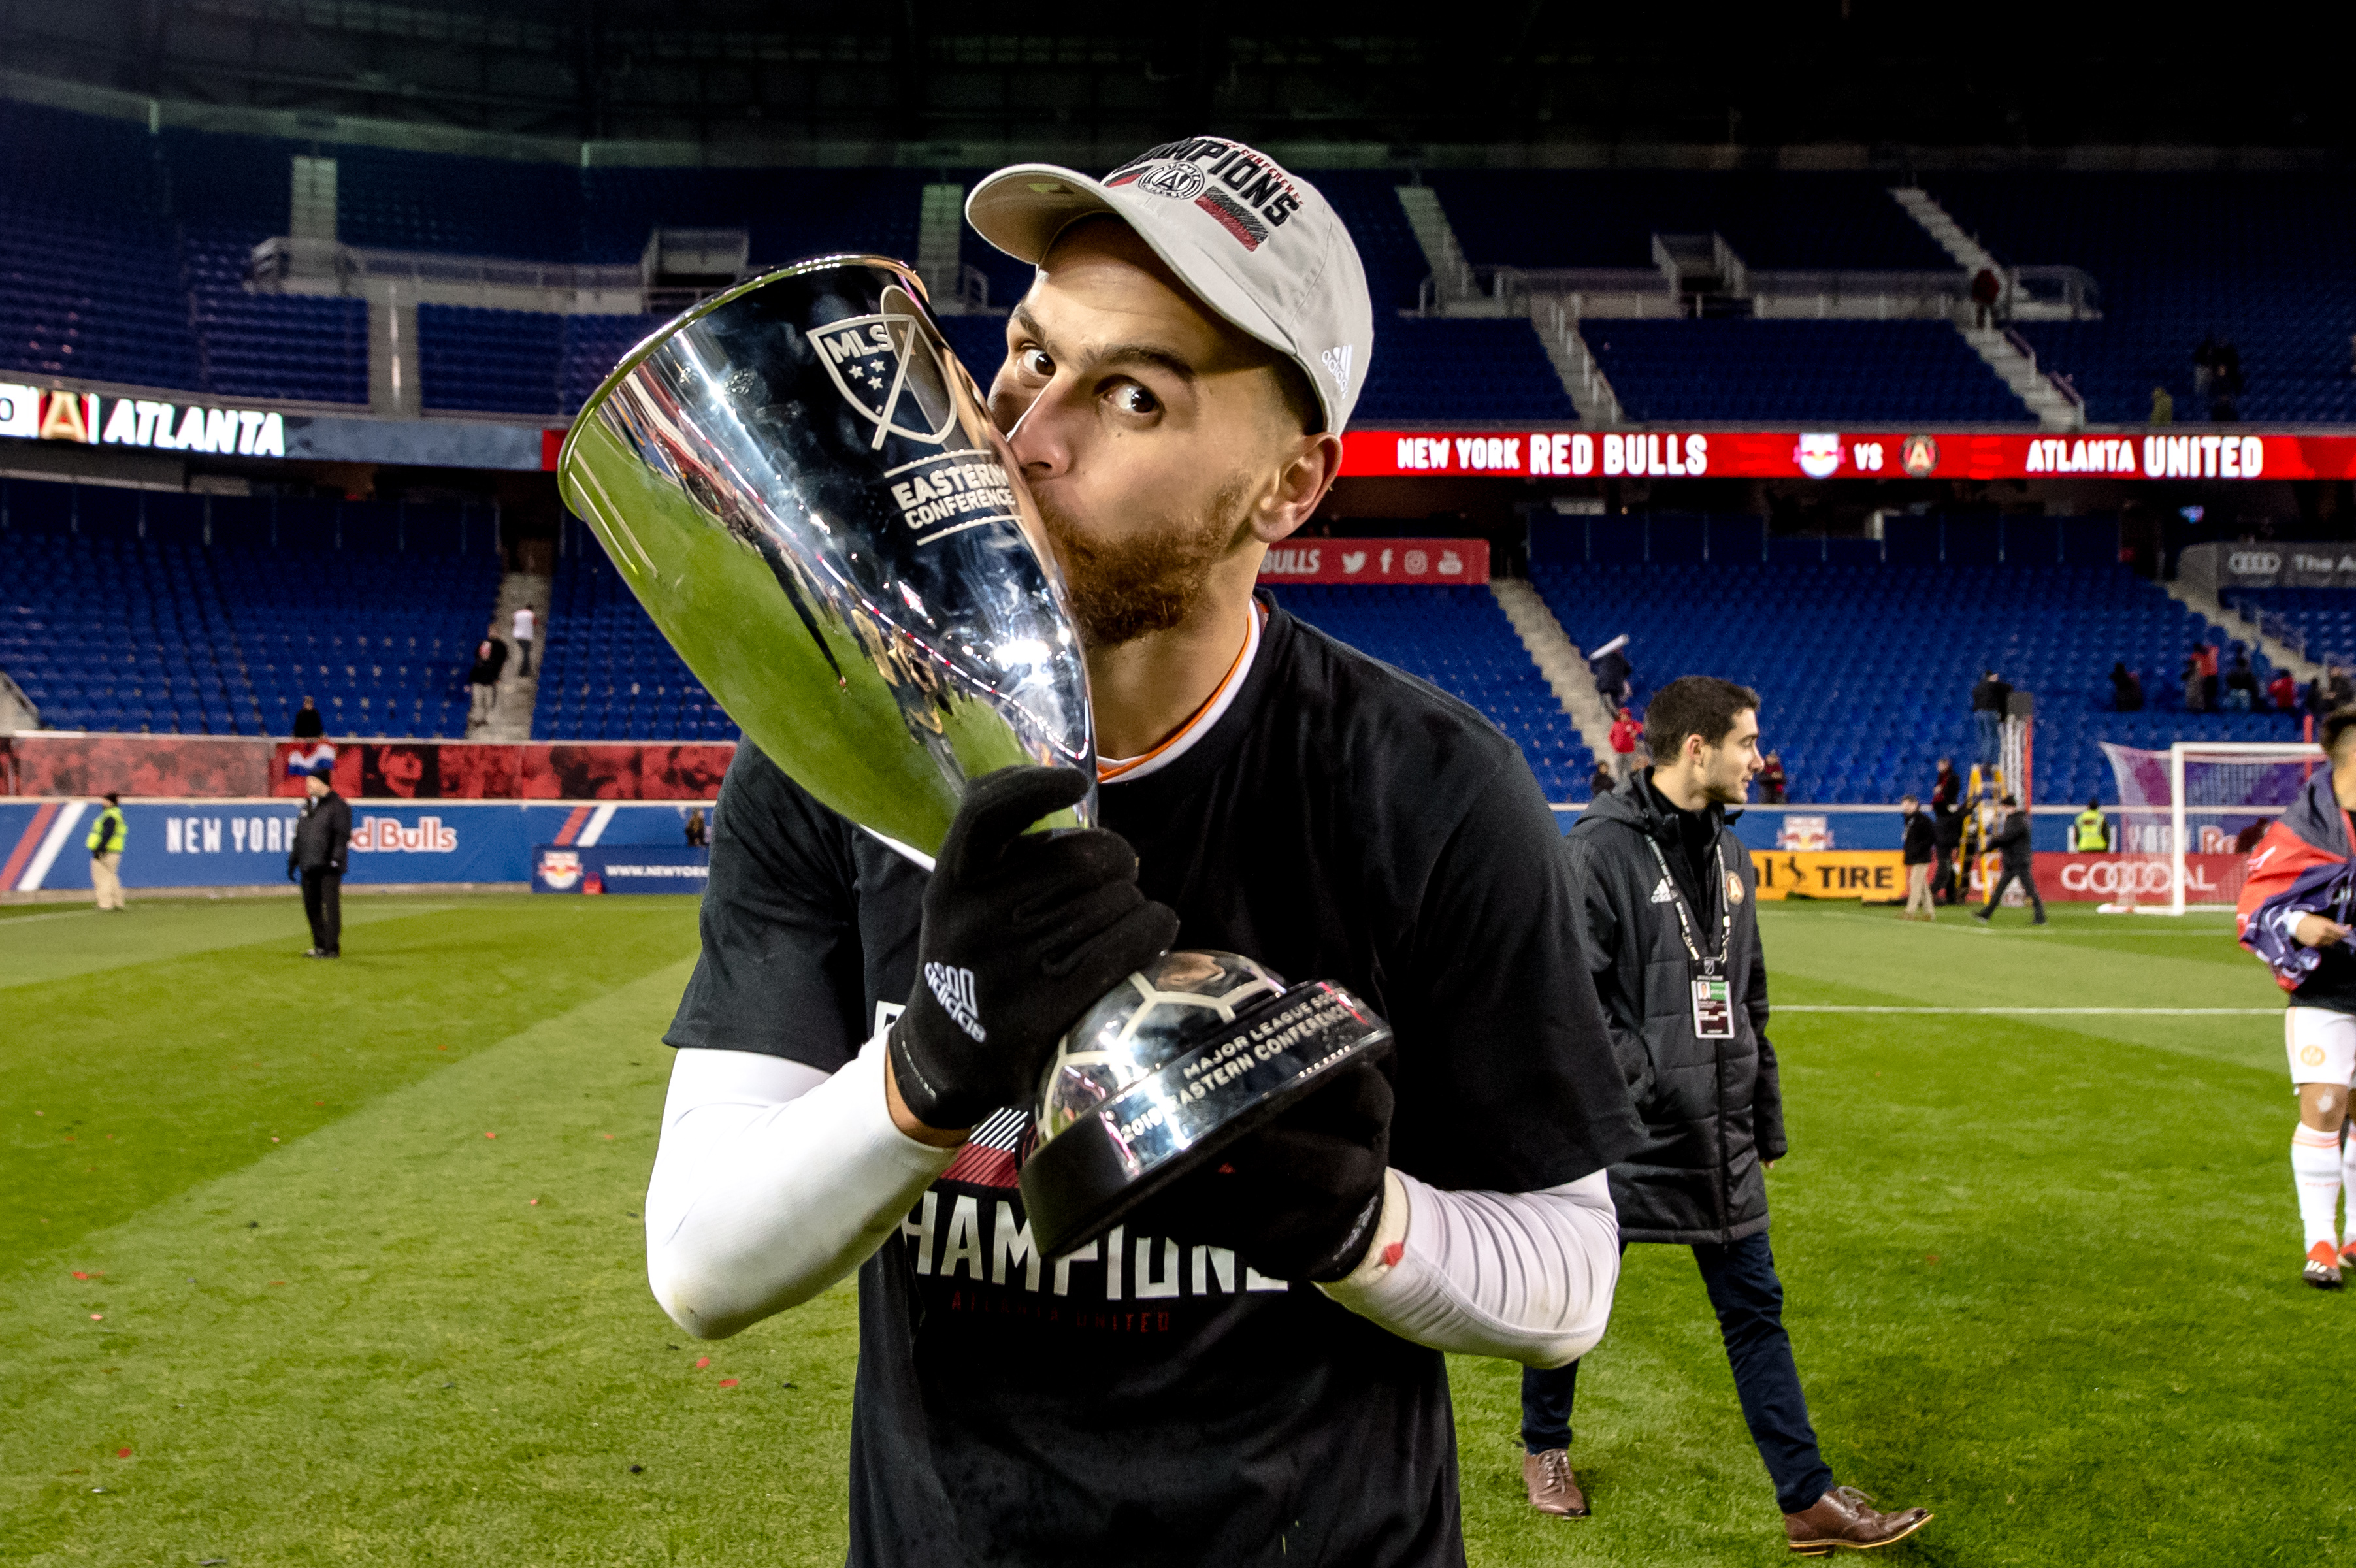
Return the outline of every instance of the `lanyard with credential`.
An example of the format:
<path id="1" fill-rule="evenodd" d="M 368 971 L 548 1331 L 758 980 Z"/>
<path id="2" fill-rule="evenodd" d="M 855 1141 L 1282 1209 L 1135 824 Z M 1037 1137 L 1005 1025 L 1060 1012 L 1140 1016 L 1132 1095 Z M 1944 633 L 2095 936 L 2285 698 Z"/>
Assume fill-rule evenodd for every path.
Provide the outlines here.
<path id="1" fill-rule="evenodd" d="M 1684 942 L 1697 972 L 1691 979 L 1693 1015 L 1697 1036 L 1703 1039 L 1727 1039 L 1734 1036 L 1730 981 L 1719 972 L 1730 953 L 1732 899 L 1722 895 L 1720 940 L 1716 956 L 1704 955 L 1697 940 L 1693 918 L 1682 890 L 1672 876 L 1658 842 L 1647 833 L 1644 840 L 1652 852 L 1676 911 Z M 1723 875 L 1732 876 L 1725 864 L 1722 846 L 1713 844 L 1714 855 Z"/>

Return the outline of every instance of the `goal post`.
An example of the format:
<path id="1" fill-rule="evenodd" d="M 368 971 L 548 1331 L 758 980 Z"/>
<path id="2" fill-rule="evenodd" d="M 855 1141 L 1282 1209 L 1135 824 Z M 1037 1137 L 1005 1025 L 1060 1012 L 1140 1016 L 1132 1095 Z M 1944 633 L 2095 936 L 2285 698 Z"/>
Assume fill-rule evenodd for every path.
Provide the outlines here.
<path id="1" fill-rule="evenodd" d="M 2299 743 L 2176 742 L 2165 753 L 2105 744 L 2102 745 L 2118 789 L 2120 822 L 2115 887 L 2101 911 L 2180 916 L 2193 909 L 2232 909 L 2239 899 L 2246 854 L 2268 824 L 2294 801 L 2325 758 L 2320 746 Z"/>

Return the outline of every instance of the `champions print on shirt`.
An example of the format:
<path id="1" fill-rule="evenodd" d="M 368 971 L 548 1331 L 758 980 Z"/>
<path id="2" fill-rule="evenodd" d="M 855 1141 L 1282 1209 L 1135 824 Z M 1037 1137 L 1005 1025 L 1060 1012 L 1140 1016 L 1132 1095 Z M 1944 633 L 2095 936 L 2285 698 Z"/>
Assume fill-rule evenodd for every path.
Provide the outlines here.
<path id="1" fill-rule="evenodd" d="M 1261 1275 L 1226 1249 L 1138 1233 L 1123 1226 L 1061 1258 L 1040 1255 L 1016 1187 L 1020 1152 L 1033 1126 L 1028 1112 L 1009 1107 L 988 1117 L 899 1227 L 917 1290 L 930 1308 L 950 1315 L 1028 1319 L 1044 1327 L 1136 1336 L 1187 1334 L 1248 1294 L 1288 1292 L 1289 1283 Z"/>

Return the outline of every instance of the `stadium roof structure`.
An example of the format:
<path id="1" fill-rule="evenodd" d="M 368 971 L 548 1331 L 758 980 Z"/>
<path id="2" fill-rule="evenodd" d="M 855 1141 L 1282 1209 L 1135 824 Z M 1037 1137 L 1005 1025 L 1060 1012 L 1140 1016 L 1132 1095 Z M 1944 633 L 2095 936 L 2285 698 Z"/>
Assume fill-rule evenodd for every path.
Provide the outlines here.
<path id="1" fill-rule="evenodd" d="M 864 9 L 746 0 L 487 0 L 462 5 L 306 5 L 295 0 L 89 0 L 85 5 L 0 9 L 0 53 L 12 77 L 102 90 L 213 113 L 381 121 L 428 137 L 469 134 L 553 142 L 648 141 L 778 158 L 823 146 L 850 162 L 1038 156 L 1105 165 L 1143 145 L 1214 127 L 1273 147 L 1359 145 L 1379 162 L 1485 156 L 1615 162 L 1649 145 L 1710 148 L 1736 163 L 1796 145 L 1841 145 L 1887 160 L 1965 148 L 1978 160 L 2069 149 L 2346 149 L 2351 115 L 2333 51 L 2302 47 L 2286 8 L 2192 29 L 2153 25 L 2149 12 L 2115 5 L 2048 10 L 2029 28 L 1881 0 L 1845 0 L 1804 9 L 1707 4 L 1665 25 L 1644 8 L 1575 8 L 1541 0 L 1471 14 L 1395 9 L 1353 17 L 1301 4 L 1123 11 L 1065 3 L 982 8 L 921 0 Z"/>

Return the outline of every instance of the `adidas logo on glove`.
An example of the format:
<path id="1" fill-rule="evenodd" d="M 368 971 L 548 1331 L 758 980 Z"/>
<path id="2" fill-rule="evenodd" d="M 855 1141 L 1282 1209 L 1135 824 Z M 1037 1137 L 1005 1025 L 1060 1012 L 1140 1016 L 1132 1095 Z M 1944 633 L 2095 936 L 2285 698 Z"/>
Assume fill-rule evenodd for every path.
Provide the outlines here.
<path id="1" fill-rule="evenodd" d="M 942 1007 L 958 1025 L 977 1042 L 985 1042 L 986 1033 L 979 1018 L 974 972 L 970 969 L 946 966 L 937 962 L 926 962 L 923 972 L 927 985 Z"/>

